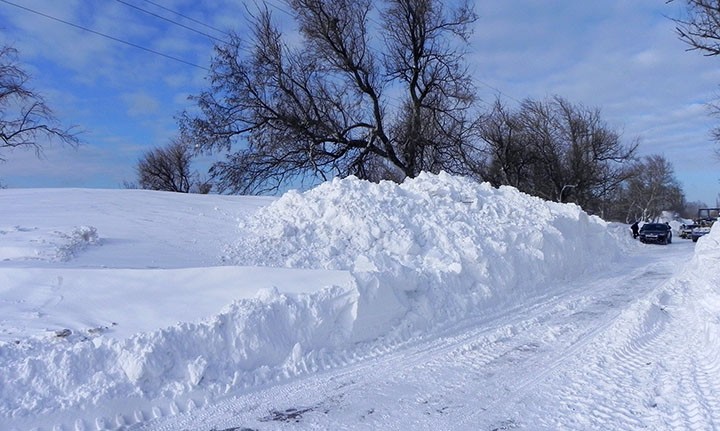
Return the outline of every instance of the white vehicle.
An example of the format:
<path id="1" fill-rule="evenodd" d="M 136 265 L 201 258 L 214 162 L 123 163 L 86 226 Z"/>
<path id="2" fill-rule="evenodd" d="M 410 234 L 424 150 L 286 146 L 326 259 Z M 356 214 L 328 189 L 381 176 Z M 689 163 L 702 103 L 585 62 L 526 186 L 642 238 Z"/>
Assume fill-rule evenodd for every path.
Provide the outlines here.
<path id="1" fill-rule="evenodd" d="M 702 208 L 698 210 L 698 215 L 696 219 L 697 227 L 693 228 L 691 235 L 692 242 L 696 242 L 700 237 L 709 233 L 712 226 L 717 219 L 720 212 L 720 208 Z"/>

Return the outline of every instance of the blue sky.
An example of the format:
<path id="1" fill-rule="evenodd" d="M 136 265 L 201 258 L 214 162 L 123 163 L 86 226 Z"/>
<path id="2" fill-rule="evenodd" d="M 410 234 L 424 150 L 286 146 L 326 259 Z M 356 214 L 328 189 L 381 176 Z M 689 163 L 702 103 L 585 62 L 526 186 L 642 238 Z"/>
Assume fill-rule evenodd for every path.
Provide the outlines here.
<path id="1" fill-rule="evenodd" d="M 242 30 L 245 26 L 246 7 L 242 1 L 153 0 L 7 0 L 13 3 L 181 59 L 198 67 L 161 57 L 0 2 L 0 41 L 18 48 L 21 62 L 32 76 L 31 86 L 45 97 L 64 125 L 77 125 L 84 130 L 78 150 L 48 144 L 40 161 L 29 150 L 4 153 L 8 161 L 0 165 L 0 180 L 10 187 L 90 187 L 117 188 L 135 179 L 134 166 L 145 150 L 167 144 L 176 133 L 175 115 L 193 105 L 186 98 L 205 88 L 207 71 L 215 39 L 225 37 L 218 29 Z M 683 1 L 667 4 L 662 0 L 490 0 L 476 2 L 477 21 L 467 61 L 475 75 L 482 99 L 490 104 L 498 94 L 510 103 L 529 97 L 539 99 L 557 94 L 573 102 L 600 109 L 608 125 L 621 131 L 625 141 L 640 140 L 640 154 L 661 154 L 671 161 L 689 200 L 714 204 L 720 189 L 720 163 L 713 153 L 716 147 L 710 140 L 710 129 L 719 121 L 710 117 L 706 104 L 720 96 L 720 58 L 709 58 L 688 49 L 675 35 L 674 24 L 666 17 L 680 15 Z M 139 11 L 125 2 L 197 30 L 193 31 Z M 272 0 L 277 17 L 282 19 L 281 0 Z M 192 20 L 173 14 L 157 5 L 181 13 Z"/>

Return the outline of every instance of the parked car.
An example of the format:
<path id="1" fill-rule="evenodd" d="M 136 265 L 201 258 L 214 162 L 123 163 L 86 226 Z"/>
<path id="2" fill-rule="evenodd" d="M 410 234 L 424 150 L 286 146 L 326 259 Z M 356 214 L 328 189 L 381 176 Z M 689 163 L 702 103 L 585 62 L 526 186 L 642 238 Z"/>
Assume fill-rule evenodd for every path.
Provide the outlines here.
<path id="1" fill-rule="evenodd" d="M 639 234 L 639 238 L 642 243 L 649 243 L 670 244 L 672 241 L 672 230 L 669 225 L 662 223 L 645 223 L 640 229 Z"/>
<path id="2" fill-rule="evenodd" d="M 720 214 L 720 208 L 700 208 L 696 219 L 695 221 L 697 225 L 692 231 L 691 238 L 693 242 L 697 242 L 700 237 L 709 233 L 713 224 L 717 221 Z"/>
<path id="3" fill-rule="evenodd" d="M 709 233 L 711 229 L 712 225 L 712 221 L 707 223 L 704 221 L 700 221 L 700 224 L 696 225 L 693 229 L 691 234 L 691 238 L 693 242 L 697 242 L 699 238 Z"/>
<path id="4" fill-rule="evenodd" d="M 698 225 L 694 224 L 682 224 L 679 229 L 679 234 L 680 238 L 686 239 L 690 239 L 694 228 L 698 227 Z"/>

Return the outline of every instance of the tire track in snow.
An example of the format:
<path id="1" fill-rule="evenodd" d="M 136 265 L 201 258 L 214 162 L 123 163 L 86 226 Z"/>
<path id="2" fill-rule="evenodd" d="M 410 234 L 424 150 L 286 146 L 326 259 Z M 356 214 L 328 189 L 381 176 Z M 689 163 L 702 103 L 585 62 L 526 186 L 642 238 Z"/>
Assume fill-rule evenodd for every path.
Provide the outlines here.
<path id="1" fill-rule="evenodd" d="M 629 299 L 626 288 L 628 284 L 634 284 L 646 274 L 642 273 L 629 279 L 622 279 L 619 283 L 619 288 L 594 302 L 585 297 L 564 298 L 547 305 L 542 311 L 514 326 L 508 337 L 498 339 L 493 342 L 476 342 L 459 346 L 443 357 L 436 358 L 432 373 L 440 373 L 448 364 L 461 365 L 462 373 L 449 373 L 453 376 L 464 376 L 463 380 L 472 379 L 482 380 L 486 396 L 473 400 L 483 406 L 473 410 L 482 410 L 460 423 L 473 428 L 484 422 L 477 416 L 483 416 L 485 412 L 492 412 L 511 398 L 517 397 L 530 388 L 562 364 L 565 357 L 570 356 L 592 341 L 596 335 L 608 327 L 619 312 L 612 309 L 619 304 L 627 304 Z M 582 313 L 593 316 L 611 316 L 601 320 L 600 324 L 591 324 L 587 326 L 574 326 L 565 321 Z M 452 381 L 437 386 L 436 390 L 427 396 L 432 399 L 443 399 L 462 386 Z M 507 373 L 507 367 L 523 367 L 526 362 L 541 362 L 550 365 L 533 373 Z M 489 429 L 520 425 L 522 419 L 507 419 L 494 415 L 495 419 L 485 424 Z M 544 331 L 553 326 L 564 328 L 560 335 L 548 343 L 542 342 Z M 657 282 L 670 274 L 659 274 L 644 284 L 645 292 L 653 289 Z M 557 315 L 558 310 L 564 310 L 565 314 Z M 611 416 L 612 410 L 607 411 Z"/>
<path id="2" fill-rule="evenodd" d="M 443 376 L 443 379 L 436 379 L 432 389 L 422 394 L 421 399 L 427 403 L 431 400 L 445 400 L 441 413 L 450 409 L 458 411 L 492 411 L 504 393 L 512 392 L 541 378 L 542 372 L 530 381 L 516 381 L 516 376 L 506 374 L 508 367 L 521 366 L 528 361 L 539 361 L 559 361 L 553 354 L 558 344 L 571 346 L 579 340 L 589 337 L 587 328 L 570 327 L 560 332 L 562 336 L 552 340 L 552 347 L 540 341 L 548 325 L 556 324 L 558 311 L 573 315 L 578 315 L 578 307 L 585 313 L 585 308 L 594 304 L 584 296 L 567 295 L 553 298 L 535 306 L 533 310 L 522 310 L 519 318 L 491 330 L 485 329 L 465 332 L 463 336 L 451 339 L 446 348 L 438 354 L 429 355 L 416 351 L 417 361 L 408 369 L 408 362 L 403 364 L 404 372 L 389 385 L 407 383 L 408 376 L 415 377 L 413 383 L 422 388 L 422 382 L 429 380 L 428 376 Z M 466 388 L 469 381 L 482 382 L 483 392 L 470 394 Z M 451 423 L 439 422 L 454 429 L 458 425 L 453 418 Z M 422 429 L 432 429 L 432 421 L 428 418 Z M 514 426 L 515 422 L 511 420 L 503 422 L 505 426 Z M 568 352 L 560 347 L 560 357 Z M 448 367 L 452 367 L 457 371 L 447 372 Z M 598 329 L 592 328 L 588 331 L 594 333 Z"/>
<path id="3" fill-rule="evenodd" d="M 717 389 L 720 388 L 720 349 L 716 343 L 712 343 L 713 348 L 706 354 L 701 354 L 695 363 L 696 367 L 696 374 L 695 379 L 699 392 L 702 396 L 709 415 L 710 422 L 714 429 L 720 428 L 720 396 Z M 714 337 L 709 339 L 719 340 L 717 331 L 715 331 Z M 700 351 L 705 353 L 705 350 Z"/>
<path id="4" fill-rule="evenodd" d="M 588 350 L 592 355 L 578 355 L 580 366 L 576 369 L 570 364 L 570 372 L 566 374 L 561 373 L 562 378 L 573 382 L 568 387 L 561 389 L 557 395 L 559 402 L 573 412 L 558 419 L 557 426 L 572 428 L 577 426 L 578 417 L 582 417 L 592 429 L 601 429 L 620 423 L 624 429 L 646 429 L 652 401 L 647 389 L 643 384 L 652 372 L 655 358 L 653 353 L 655 346 L 661 344 L 660 337 L 668 319 L 656 306 L 651 306 L 638 326 L 632 328 L 629 334 L 623 336 L 620 343 L 616 346 L 600 337 L 594 343 L 604 344 L 604 348 L 595 345 Z"/>
<path id="5" fill-rule="evenodd" d="M 666 399 L 667 422 L 673 429 L 708 430 L 716 430 L 720 425 L 720 399 L 716 390 L 720 385 L 720 353 L 715 345 L 707 351 L 707 337 L 696 336 L 689 340 L 683 355 L 675 355 L 670 358 L 674 363 L 663 376 L 662 384 L 673 389 L 672 393 L 683 394 L 676 399 Z M 681 370 L 679 377 L 677 373 L 677 369 Z"/>
<path id="6" fill-rule="evenodd" d="M 673 319 L 673 324 L 664 336 L 662 342 L 655 346 L 656 353 L 661 359 L 662 367 L 655 376 L 657 400 L 656 422 L 659 429 L 717 430 L 720 426 L 720 394 L 716 391 L 720 386 L 720 346 L 716 343 L 720 336 L 720 327 L 718 319 L 720 315 L 720 304 L 711 300 L 717 295 L 715 285 L 704 286 L 700 283 L 693 285 L 692 281 L 680 280 L 663 299 L 663 302 L 672 295 L 673 299 L 685 307 L 669 307 L 669 313 Z M 667 349 L 670 345 L 681 347 L 677 350 Z M 679 345 L 676 340 L 684 340 Z"/>
<path id="7" fill-rule="evenodd" d="M 631 307 L 631 292 L 641 297 L 654 290 L 672 275 L 668 270 L 656 271 L 652 265 L 633 276 L 621 281 L 612 292 L 600 298 L 595 304 L 582 311 L 600 320 L 597 324 L 575 330 L 575 337 L 571 337 L 564 348 L 553 349 L 553 355 L 545 361 L 546 367 L 533 374 L 523 374 L 508 383 L 508 396 L 497 398 L 488 410 L 511 406 L 494 415 L 496 424 L 509 421 L 521 427 L 521 423 L 533 429 L 603 429 L 603 424 L 622 423 L 629 428 L 644 428 L 636 407 L 643 404 L 641 396 L 629 403 L 617 401 L 626 399 L 628 390 L 635 382 L 637 372 L 646 373 L 648 362 L 645 352 L 646 347 L 654 344 L 664 328 L 664 319 L 659 319 L 657 315 L 646 316 L 642 325 L 626 337 L 621 345 L 607 352 L 612 343 L 587 349 L 591 344 L 596 345 L 618 320 L 626 309 Z M 566 406 L 564 411 L 556 416 L 538 410 L 536 406 L 547 405 L 549 397 L 557 400 L 556 404 Z M 585 351 L 601 353 L 595 357 L 583 358 Z M 533 417 L 526 412 L 535 409 Z M 471 423 L 476 418 L 470 418 L 464 423 Z M 603 395 L 597 395 L 598 387 Z M 624 386 L 618 389 L 618 382 Z M 490 422 L 487 429 L 493 429 Z"/>
<path id="8" fill-rule="evenodd" d="M 594 346 L 567 363 L 569 371 L 560 371 L 538 386 L 544 397 L 555 397 L 566 407 L 556 419 L 548 420 L 548 416 L 534 412 L 543 425 L 532 429 L 606 429 L 619 426 L 623 429 L 694 430 L 716 430 L 720 425 L 720 398 L 716 390 L 720 385 L 720 348 L 715 341 L 718 337 L 717 310 L 706 316 L 700 311 L 679 308 L 676 316 L 673 309 L 663 306 L 663 296 L 658 296 L 659 301 L 640 305 L 639 319 L 632 319 L 638 310 L 631 307 L 625 317 L 619 318 L 617 324 L 594 342 Z M 702 320 L 709 321 L 699 333 L 688 329 L 697 327 Z M 669 292 L 681 296 L 689 294 L 669 286 Z M 563 387 L 563 381 L 571 383 Z M 664 289 L 662 283 L 657 290 Z"/>
<path id="9" fill-rule="evenodd" d="M 711 430 L 715 428 L 710 425 L 710 415 L 699 390 L 696 377 L 697 373 L 696 364 L 694 360 L 688 360 L 683 363 L 682 371 L 679 380 L 679 393 L 683 394 L 679 401 L 680 412 L 684 423 L 680 424 L 685 429 L 694 431 Z"/>

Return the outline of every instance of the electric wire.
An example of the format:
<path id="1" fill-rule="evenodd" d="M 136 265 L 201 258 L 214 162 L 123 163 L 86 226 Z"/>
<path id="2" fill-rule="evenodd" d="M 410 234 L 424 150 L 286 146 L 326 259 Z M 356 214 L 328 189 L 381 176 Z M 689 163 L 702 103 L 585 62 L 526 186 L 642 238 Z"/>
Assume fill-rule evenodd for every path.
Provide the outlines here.
<path id="1" fill-rule="evenodd" d="M 475 78 L 474 79 L 474 80 L 482 85 L 491 89 L 497 93 L 502 95 L 518 103 L 522 103 L 522 101 L 503 91 L 479 79 Z"/>
<path id="2" fill-rule="evenodd" d="M 265 0 L 267 1 L 262 2 L 269 6 L 278 11 L 291 17 L 294 17 L 294 15 L 287 10 L 280 7 L 275 4 L 271 1 L 269 0 Z"/>
<path id="3" fill-rule="evenodd" d="M 147 52 L 194 67 L 209 71 L 209 68 L 139 45 L 113 36 L 102 33 L 80 25 L 69 22 L 64 20 L 17 4 L 6 0 L 0 0 L 1 2 L 47 18 L 109 39 Z M 156 14 L 121 0 L 115 0 L 121 3 L 166 21 L 220 42 L 226 43 L 221 39 Z M 155 6 L 206 27 L 222 33 L 227 34 L 223 31 L 192 18 L 158 4 L 150 0 L 142 0 Z M 512 100 L 521 103 L 521 101 L 497 88 L 479 79 L 475 79 L 475 81 Z M 289 12 L 279 7 L 271 2 L 265 2 L 273 8 L 286 14 L 290 15 Z"/>
<path id="4" fill-rule="evenodd" d="M 166 7 L 159 4 L 150 0 L 143 0 L 143 1 L 163 10 L 169 12 L 207 28 L 223 34 L 229 36 L 227 32 L 207 24 L 203 22 Z"/>
<path id="5" fill-rule="evenodd" d="M 211 69 L 155 50 L 100 32 L 50 15 L 27 7 L 16 4 L 7 0 L 0 0 L 0 2 L 38 15 L 46 18 L 96 35 L 101 36 L 119 43 L 121 43 L 162 57 L 194 67 L 208 71 Z"/>
<path id="6" fill-rule="evenodd" d="M 116 0 L 117 2 L 147 14 L 175 25 L 196 33 L 204 36 L 221 43 L 227 43 L 223 40 L 209 34 L 165 17 L 132 4 L 127 2 L 123 0 Z"/>

